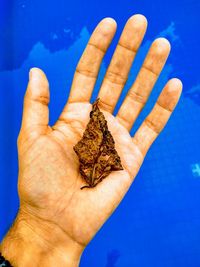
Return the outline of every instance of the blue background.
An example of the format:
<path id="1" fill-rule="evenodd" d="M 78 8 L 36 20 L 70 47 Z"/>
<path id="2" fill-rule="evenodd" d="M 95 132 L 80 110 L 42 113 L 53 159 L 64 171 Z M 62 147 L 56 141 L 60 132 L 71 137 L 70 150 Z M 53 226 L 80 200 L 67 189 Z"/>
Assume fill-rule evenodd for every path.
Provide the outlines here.
<path id="1" fill-rule="evenodd" d="M 200 52 L 199 46 L 200 38 L 199 32 L 200 22 L 200 0 L 170 0 L 166 1 L 154 0 L 131 0 L 73 1 L 59 0 L 53 1 L 41 0 L 0 0 L 0 141 L 0 239 L 6 233 L 14 219 L 18 208 L 17 181 L 18 172 L 16 140 L 20 128 L 23 98 L 28 80 L 28 72 L 31 67 L 36 66 L 42 68 L 46 73 L 50 82 L 51 92 L 51 99 L 50 108 L 51 112 L 50 123 L 54 123 L 63 107 L 68 95 L 75 67 L 92 31 L 99 20 L 107 16 L 115 18 L 118 24 L 118 32 L 103 62 L 98 81 L 93 95 L 94 99 L 122 29 L 128 17 L 136 13 L 143 13 L 149 21 L 148 31 L 132 68 L 130 76 L 117 107 L 122 101 L 128 89 L 135 78 L 151 42 L 158 36 L 168 37 L 172 45 L 172 52 L 151 96 L 148 104 L 132 130 L 132 134 L 149 111 L 163 86 L 168 79 L 177 76 L 182 79 L 184 86 L 182 98 L 167 126 L 150 150 L 140 171 L 135 181 L 119 207 L 99 232 L 84 252 L 80 266 L 111 267 L 166 267 L 200 267 L 200 123 L 200 87 L 199 68 Z"/>

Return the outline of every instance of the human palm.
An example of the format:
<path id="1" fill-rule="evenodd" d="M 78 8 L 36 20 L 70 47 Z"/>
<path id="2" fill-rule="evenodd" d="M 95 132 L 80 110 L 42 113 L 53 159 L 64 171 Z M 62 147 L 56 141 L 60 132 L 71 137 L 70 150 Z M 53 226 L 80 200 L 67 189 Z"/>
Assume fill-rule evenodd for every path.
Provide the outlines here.
<path id="1" fill-rule="evenodd" d="M 110 130 L 115 141 L 115 145 L 121 159 L 124 170 L 112 172 L 104 181 L 94 188 L 81 190 L 80 189 L 85 183 L 79 172 L 79 163 L 78 158 L 73 149 L 73 147 L 80 139 L 89 119 L 89 113 L 91 110 L 91 103 L 78 103 L 69 104 L 70 111 L 66 114 L 68 121 L 60 121 L 52 128 L 47 128 L 47 133 L 33 140 L 30 147 L 27 151 L 20 156 L 21 169 L 20 174 L 19 186 L 21 201 L 29 204 L 29 210 L 43 220 L 49 220 L 65 230 L 71 238 L 81 244 L 86 245 L 103 223 L 109 216 L 120 201 L 129 187 L 132 180 L 132 176 L 136 175 L 139 168 L 142 156 L 138 152 L 138 148 L 135 146 L 129 133 L 112 114 L 103 111 Z M 30 163 L 27 168 L 26 158 L 30 159 Z"/>
<path id="2" fill-rule="evenodd" d="M 79 172 L 79 163 L 78 158 L 73 149 L 74 145 L 80 140 L 88 122 L 91 109 L 90 99 L 102 59 L 114 35 L 116 28 L 115 22 L 109 18 L 102 20 L 93 33 L 76 69 L 69 98 L 67 103 L 59 119 L 51 128 L 48 124 L 48 109 L 49 95 L 48 82 L 45 75 L 41 70 L 35 68 L 30 71 L 30 79 L 25 98 L 22 126 L 18 140 L 19 160 L 19 191 L 21 206 L 21 211 L 39 220 L 55 225 L 70 239 L 82 246 L 86 246 L 98 230 L 118 205 L 129 188 L 137 173 L 150 146 L 163 128 L 175 107 L 181 92 L 181 82 L 177 79 L 170 80 L 166 85 L 152 111 L 143 122 L 133 138 L 129 132 L 134 123 L 145 104 L 152 89 L 164 65 L 170 50 L 170 45 L 165 39 L 159 38 L 153 43 L 137 77 L 120 108 L 115 118 L 112 114 L 128 76 L 132 62 L 139 47 L 146 29 L 146 19 L 139 14 L 129 19 L 120 38 L 119 42 L 110 64 L 99 92 L 101 110 L 104 114 L 108 124 L 108 128 L 113 136 L 115 143 L 115 147 L 121 159 L 124 170 L 111 172 L 103 181 L 93 188 L 80 189 L 85 183 Z"/>

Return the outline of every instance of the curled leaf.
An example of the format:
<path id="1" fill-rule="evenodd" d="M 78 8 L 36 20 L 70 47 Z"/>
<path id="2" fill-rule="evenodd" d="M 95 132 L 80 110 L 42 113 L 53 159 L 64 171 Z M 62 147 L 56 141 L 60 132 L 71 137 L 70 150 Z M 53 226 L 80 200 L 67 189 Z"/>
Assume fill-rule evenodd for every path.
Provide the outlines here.
<path id="1" fill-rule="evenodd" d="M 112 171 L 123 170 L 120 158 L 115 148 L 115 143 L 113 137 L 108 129 L 107 122 L 103 114 L 100 110 L 98 106 L 100 99 L 98 99 L 93 103 L 92 110 L 90 113 L 90 119 L 85 131 L 84 131 L 82 139 L 74 146 L 74 150 L 79 158 L 80 165 L 79 169 L 82 176 L 88 185 L 82 187 L 81 189 L 94 187 L 111 173 Z"/>

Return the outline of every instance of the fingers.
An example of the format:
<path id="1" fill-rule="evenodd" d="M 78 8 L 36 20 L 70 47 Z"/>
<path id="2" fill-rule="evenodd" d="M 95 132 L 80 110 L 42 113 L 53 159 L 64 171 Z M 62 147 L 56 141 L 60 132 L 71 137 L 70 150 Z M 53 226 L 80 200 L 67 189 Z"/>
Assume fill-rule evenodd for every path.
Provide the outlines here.
<path id="1" fill-rule="evenodd" d="M 144 156 L 145 156 L 150 147 L 154 140 L 155 140 L 166 124 L 172 113 L 180 97 L 182 89 L 182 84 L 180 80 L 176 79 L 171 79 L 166 85 L 159 97 L 156 104 L 151 112 L 146 118 L 138 130 L 133 138 L 133 141 L 135 144 L 139 149 Z"/>
<path id="2" fill-rule="evenodd" d="M 109 18 L 105 18 L 99 23 L 93 33 L 83 54 L 77 66 L 74 77 L 69 97 L 68 102 L 80 102 L 89 101 L 96 81 L 102 60 L 113 38 L 116 31 L 116 23 L 113 19 Z"/>
<path id="3" fill-rule="evenodd" d="M 162 38 L 158 38 L 158 39 L 154 41 L 148 53 L 139 73 L 134 83 L 127 94 L 127 95 L 119 110 L 117 115 L 117 119 L 129 130 L 131 129 L 134 123 L 147 101 L 150 94 L 167 59 L 170 51 L 170 44 L 166 39 Z"/>
<path id="4" fill-rule="evenodd" d="M 38 134 L 42 134 L 47 128 L 49 120 L 49 112 L 48 108 L 49 98 L 49 86 L 48 81 L 44 73 L 40 69 L 36 68 L 32 68 L 30 71 L 29 78 L 30 76 L 29 81 L 27 89 L 24 100 L 24 104 L 22 124 L 22 129 L 20 130 L 24 131 L 29 130 L 31 134 L 33 132 Z"/>
<path id="5" fill-rule="evenodd" d="M 100 104 L 103 109 L 110 112 L 114 110 L 115 106 L 123 88 L 127 80 L 130 69 L 138 49 L 143 39 L 147 26 L 147 21 L 145 17 L 141 15 L 133 15 L 127 22 L 125 26 L 119 41 L 105 76 L 98 96 L 101 100 Z"/>

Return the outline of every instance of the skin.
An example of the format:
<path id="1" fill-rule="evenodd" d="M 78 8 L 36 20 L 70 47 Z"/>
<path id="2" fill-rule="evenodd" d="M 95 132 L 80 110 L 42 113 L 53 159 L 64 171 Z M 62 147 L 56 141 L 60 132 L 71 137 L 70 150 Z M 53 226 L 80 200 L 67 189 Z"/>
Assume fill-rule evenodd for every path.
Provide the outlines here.
<path id="1" fill-rule="evenodd" d="M 140 168 L 145 156 L 151 145 L 164 127 L 172 113 L 181 95 L 182 85 L 181 81 L 177 79 L 171 79 L 163 89 L 152 111 L 146 118 L 134 136 L 130 136 L 130 130 L 145 104 L 170 52 L 170 43 L 162 37 L 153 42 L 139 73 L 135 81 L 129 91 L 116 116 L 111 115 L 127 80 L 130 68 L 141 43 L 147 27 L 147 22 L 145 17 L 141 15 L 134 15 L 127 21 L 105 76 L 98 95 L 101 100 L 99 105 L 108 123 L 108 127 L 115 141 L 115 145 L 122 162 L 124 170 L 113 172 L 99 184 L 95 188 L 80 190 L 85 183 L 79 172 L 79 162 L 73 147 L 81 138 L 89 119 L 91 108 L 90 98 L 97 78 L 102 59 L 112 40 L 116 30 L 116 22 L 110 18 L 105 18 L 97 25 L 77 66 L 68 100 L 57 122 L 52 127 L 48 125 L 49 117 L 48 105 L 49 101 L 49 90 L 48 81 L 42 70 L 35 68 L 31 69 L 29 82 L 24 100 L 24 108 L 22 124 L 18 140 L 19 164 L 19 177 L 18 188 L 20 200 L 19 212 L 13 225 L 5 237 L 1 245 L 2 254 L 15 266 L 79 266 L 81 255 L 87 245 L 116 208 L 130 187 Z"/>

